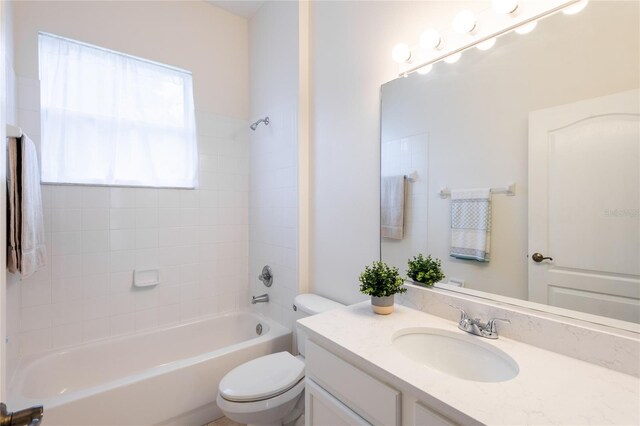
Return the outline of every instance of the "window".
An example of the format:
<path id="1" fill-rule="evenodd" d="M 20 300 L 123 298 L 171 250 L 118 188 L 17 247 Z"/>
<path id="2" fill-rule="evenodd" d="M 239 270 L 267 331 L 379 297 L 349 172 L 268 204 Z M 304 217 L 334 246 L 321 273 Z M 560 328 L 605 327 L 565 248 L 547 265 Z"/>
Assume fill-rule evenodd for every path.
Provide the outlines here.
<path id="1" fill-rule="evenodd" d="M 53 35 L 39 33 L 39 46 L 41 101 L 41 119 L 42 181 L 48 183 L 194 188 L 197 184 L 197 146 L 191 73 L 178 69 Z"/>

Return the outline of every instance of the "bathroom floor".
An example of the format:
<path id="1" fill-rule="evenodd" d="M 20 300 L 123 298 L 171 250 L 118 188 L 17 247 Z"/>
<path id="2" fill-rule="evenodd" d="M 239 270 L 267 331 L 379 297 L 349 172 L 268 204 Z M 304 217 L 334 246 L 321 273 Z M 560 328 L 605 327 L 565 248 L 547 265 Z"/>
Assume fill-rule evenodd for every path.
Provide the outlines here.
<path id="1" fill-rule="evenodd" d="M 213 422 L 209 423 L 203 426 L 245 426 L 238 423 L 237 423 L 225 417 L 223 417 Z"/>

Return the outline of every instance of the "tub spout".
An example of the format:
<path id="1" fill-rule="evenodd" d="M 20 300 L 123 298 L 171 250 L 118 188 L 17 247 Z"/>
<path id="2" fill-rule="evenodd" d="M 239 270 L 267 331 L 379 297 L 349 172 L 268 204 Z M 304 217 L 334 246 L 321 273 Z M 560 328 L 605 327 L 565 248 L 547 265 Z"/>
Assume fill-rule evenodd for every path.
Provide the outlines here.
<path id="1" fill-rule="evenodd" d="M 269 298 L 268 294 L 262 294 L 264 295 L 257 296 L 253 296 L 251 302 L 253 304 L 269 302 Z"/>
<path id="2" fill-rule="evenodd" d="M 38 426 L 42 420 L 43 414 L 43 406 L 37 406 L 17 411 L 11 413 L 7 412 L 6 406 L 3 402 L 0 406 L 0 425 L 5 426 Z"/>

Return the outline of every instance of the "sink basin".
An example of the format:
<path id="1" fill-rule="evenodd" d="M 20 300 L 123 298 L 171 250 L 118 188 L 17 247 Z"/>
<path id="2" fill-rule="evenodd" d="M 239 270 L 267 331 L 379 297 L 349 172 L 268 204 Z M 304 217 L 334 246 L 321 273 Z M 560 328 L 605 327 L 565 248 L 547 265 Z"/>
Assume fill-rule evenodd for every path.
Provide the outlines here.
<path id="1" fill-rule="evenodd" d="M 481 337 L 473 336 L 460 331 L 459 333 L 435 328 L 408 328 L 396 332 L 393 337 L 392 347 L 411 360 L 450 375 L 463 379 L 482 382 L 500 382 L 509 380 L 517 376 L 519 372 L 519 368 L 516 362 L 503 351 L 485 342 L 481 341 Z"/>

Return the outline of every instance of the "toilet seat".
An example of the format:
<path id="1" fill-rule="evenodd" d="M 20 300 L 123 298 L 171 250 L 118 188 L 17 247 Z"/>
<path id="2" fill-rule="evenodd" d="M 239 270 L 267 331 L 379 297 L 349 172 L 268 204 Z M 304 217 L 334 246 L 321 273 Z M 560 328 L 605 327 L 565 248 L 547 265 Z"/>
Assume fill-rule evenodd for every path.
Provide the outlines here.
<path id="1" fill-rule="evenodd" d="M 303 382 L 304 376 L 304 363 L 287 352 L 280 352 L 258 358 L 241 365 L 230 371 L 221 381 L 219 385 L 219 394 L 221 398 L 230 402 L 240 402 L 245 403 L 262 401 L 282 395 Z"/>

